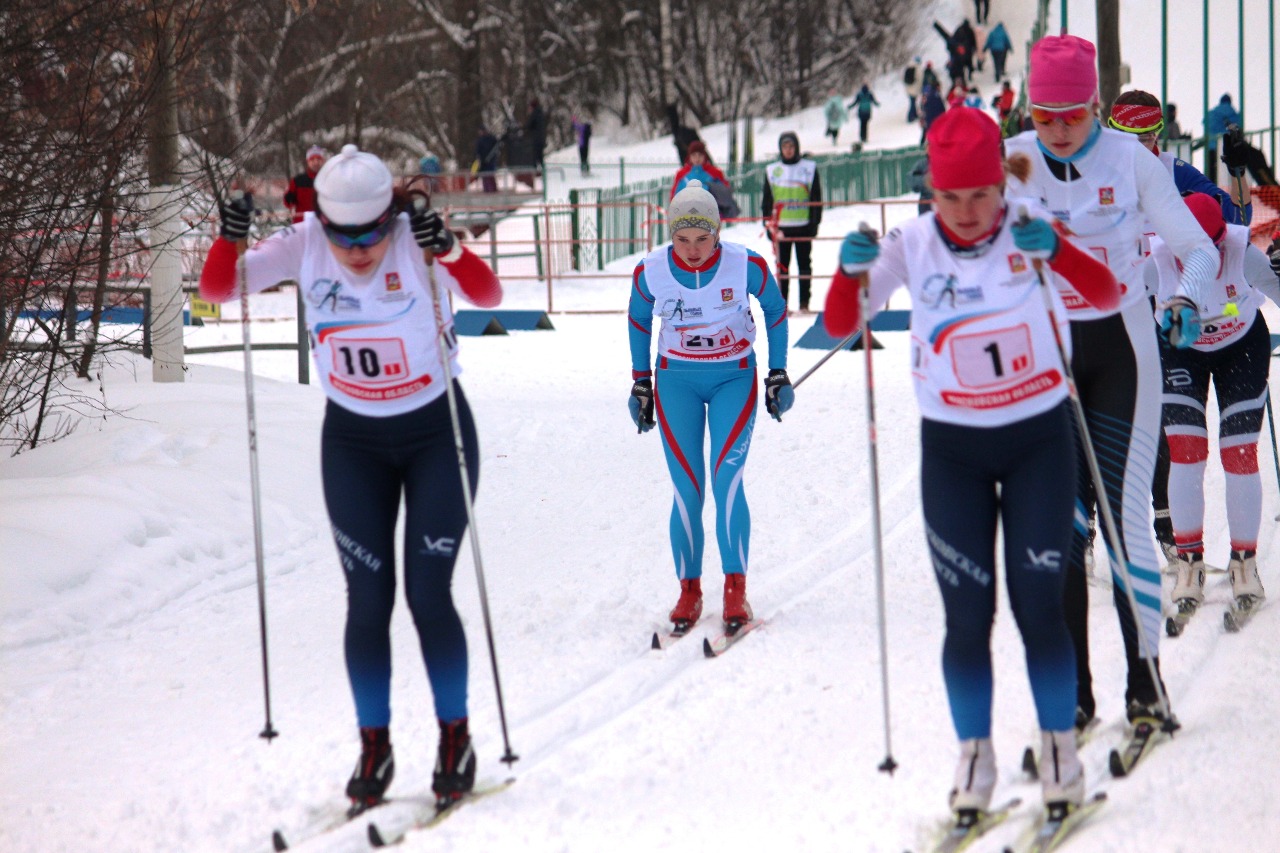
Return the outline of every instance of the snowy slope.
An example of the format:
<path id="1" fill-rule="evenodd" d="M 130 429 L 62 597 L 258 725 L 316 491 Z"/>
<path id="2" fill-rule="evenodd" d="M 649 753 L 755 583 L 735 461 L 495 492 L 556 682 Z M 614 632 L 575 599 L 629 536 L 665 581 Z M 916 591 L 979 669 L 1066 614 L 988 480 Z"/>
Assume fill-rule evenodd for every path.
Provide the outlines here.
<path id="1" fill-rule="evenodd" d="M 729 847 L 850 851 L 919 850 L 925 833 L 943 816 L 956 752 L 939 669 L 942 612 L 925 553 L 918 502 L 916 413 L 901 334 L 885 334 L 876 362 L 886 569 L 893 778 L 875 770 L 886 754 L 878 653 L 860 354 L 840 354 L 809 380 L 783 424 L 759 417 L 745 483 L 753 514 L 750 600 L 769 624 L 717 661 L 704 661 L 696 644 L 717 617 L 715 540 L 707 547 L 708 615 L 694 636 L 662 654 L 647 651 L 648 632 L 663 619 L 677 593 L 666 536 L 670 490 L 657 435 L 637 436 L 625 412 L 629 355 L 621 316 L 554 316 L 557 331 L 463 339 L 464 380 L 483 440 L 479 526 L 518 784 L 406 843 L 405 850 L 643 851 Z M 341 652 L 343 591 L 321 499 L 317 459 L 322 392 L 292 382 L 292 353 L 255 355 L 274 721 L 281 737 L 263 742 L 262 684 L 240 355 L 200 357 L 183 385 L 152 385 L 148 363 L 127 359 L 104 372 L 100 393 L 123 417 L 85 423 L 72 437 L 0 463 L 0 851 L 267 851 L 272 827 L 294 830 L 343 807 L 341 790 L 358 750 Z M 1239 637 L 1221 633 L 1227 582 L 1218 576 L 1187 635 L 1163 645 L 1164 676 L 1185 729 L 1127 781 L 1105 777 L 1105 752 L 1119 740 L 1124 661 L 1109 593 L 1092 588 L 1093 659 L 1104 729 L 1083 752 L 1091 779 L 1107 788 L 1112 802 L 1068 850 L 1274 850 L 1280 815 L 1274 783 L 1280 728 L 1270 711 L 1280 696 L 1280 617 L 1272 604 Z M 429 787 L 436 733 L 411 623 L 401 607 L 396 614 L 393 701 L 399 796 L 423 795 Z M 992 645 L 997 659 L 996 733 L 1002 792 L 1034 800 L 1038 790 L 1019 781 L 1017 759 L 1036 729 L 1016 630 L 1002 605 Z M 470 551 L 464 548 L 454 586 L 470 638 L 472 715 L 483 780 L 506 774 Z M 1279 494 L 1264 450 L 1263 579 L 1276 595 Z M 1220 470 L 1209 466 L 1206 535 L 1214 556 L 1228 549 Z M 575 299 L 613 309 L 625 303 L 626 280 L 583 281 Z M 364 850 L 361 825 L 303 849 Z M 292 297 L 265 295 L 254 300 L 255 316 L 288 317 Z M 189 331 L 191 344 L 238 339 L 235 323 Z M 255 323 L 255 340 L 287 339 L 291 322 Z M 1012 839 L 1027 821 L 1023 815 L 991 836 L 988 850 Z M 789 367 L 795 377 L 822 354 L 793 348 Z M 833 234 L 868 214 L 854 210 L 832 215 Z M 729 239 L 754 239 L 744 226 Z"/>

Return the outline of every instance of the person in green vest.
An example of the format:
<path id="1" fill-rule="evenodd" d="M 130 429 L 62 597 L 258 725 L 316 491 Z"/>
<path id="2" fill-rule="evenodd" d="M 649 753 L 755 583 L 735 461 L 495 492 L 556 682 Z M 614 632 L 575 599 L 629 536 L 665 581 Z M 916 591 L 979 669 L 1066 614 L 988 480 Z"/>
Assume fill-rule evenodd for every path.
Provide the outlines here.
<path id="1" fill-rule="evenodd" d="M 766 167 L 761 210 L 765 227 L 769 230 L 775 244 L 778 262 L 777 278 L 784 301 L 789 297 L 789 270 L 793 244 L 797 261 L 799 282 L 799 311 L 809 312 L 812 273 L 811 258 L 812 240 L 816 236 L 822 216 L 822 195 L 819 173 L 813 160 L 801 157 L 798 136 L 793 131 L 786 131 L 779 136 L 780 159 Z"/>

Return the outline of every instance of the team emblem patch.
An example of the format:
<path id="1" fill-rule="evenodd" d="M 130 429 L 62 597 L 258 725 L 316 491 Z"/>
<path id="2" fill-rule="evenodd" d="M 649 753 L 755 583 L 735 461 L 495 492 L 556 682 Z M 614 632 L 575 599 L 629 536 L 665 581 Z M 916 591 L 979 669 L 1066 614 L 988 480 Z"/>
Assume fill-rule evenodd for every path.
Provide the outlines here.
<path id="1" fill-rule="evenodd" d="M 1099 203 L 1102 205 L 1113 205 L 1115 202 L 1114 191 L 1114 187 L 1101 187 L 1099 190 Z"/>
<path id="2" fill-rule="evenodd" d="M 728 303 L 733 301 L 733 288 L 722 288 L 721 292 L 722 302 Z"/>
<path id="3" fill-rule="evenodd" d="M 386 274 L 385 279 L 385 287 L 388 292 L 399 291 L 401 288 L 401 282 L 398 273 L 392 272 Z"/>
<path id="4" fill-rule="evenodd" d="M 1227 294 L 1228 298 L 1234 300 L 1237 294 L 1236 286 L 1233 284 L 1227 284 L 1225 289 Z"/>
<path id="5" fill-rule="evenodd" d="M 1027 268 L 1026 262 L 1024 256 L 1020 253 L 1013 253 L 1008 256 L 1008 261 L 1011 272 L 1015 274 L 1025 272 Z"/>

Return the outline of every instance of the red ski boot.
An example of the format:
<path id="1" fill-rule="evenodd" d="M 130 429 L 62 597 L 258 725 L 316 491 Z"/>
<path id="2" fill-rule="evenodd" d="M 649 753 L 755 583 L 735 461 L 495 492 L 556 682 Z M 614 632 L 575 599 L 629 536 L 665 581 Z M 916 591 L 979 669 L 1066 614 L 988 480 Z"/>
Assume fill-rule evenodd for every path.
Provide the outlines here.
<path id="1" fill-rule="evenodd" d="M 746 598 L 746 578 L 744 573 L 725 574 L 723 613 L 723 621 L 731 628 L 737 628 L 752 620 L 753 616 L 752 610 Z"/>
<path id="2" fill-rule="evenodd" d="M 702 612 L 702 596 L 699 578 L 681 580 L 681 593 L 677 603 L 670 613 L 669 618 L 678 630 L 687 630 L 697 622 Z"/>

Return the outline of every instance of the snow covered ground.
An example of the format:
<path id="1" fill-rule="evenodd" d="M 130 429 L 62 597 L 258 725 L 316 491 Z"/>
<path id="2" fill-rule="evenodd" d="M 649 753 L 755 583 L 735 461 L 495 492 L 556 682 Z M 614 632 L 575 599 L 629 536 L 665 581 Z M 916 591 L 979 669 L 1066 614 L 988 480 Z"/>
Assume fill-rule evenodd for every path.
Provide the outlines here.
<path id="1" fill-rule="evenodd" d="M 629 378 L 624 319 L 619 316 L 553 316 L 557 330 L 463 339 L 464 384 L 477 416 L 482 444 L 479 529 L 518 782 L 508 792 L 468 807 L 438 829 L 408 838 L 405 850 L 645 851 L 726 847 L 885 852 L 919 848 L 945 810 L 956 752 L 938 663 L 943 617 L 925 551 L 918 502 L 917 420 L 902 334 L 886 333 L 876 359 L 894 776 L 876 771 L 886 755 L 871 541 L 861 354 L 840 354 L 812 377 L 782 424 L 759 416 L 745 482 L 754 517 L 749 597 L 768 624 L 719 660 L 705 661 L 697 645 L 718 617 L 716 545 L 707 544 L 708 614 L 694 636 L 659 654 L 646 647 L 677 593 L 666 535 L 670 488 L 657 435 L 637 436 L 625 410 Z M 0 462 L 0 850 L 23 851 L 267 851 L 273 827 L 292 832 L 337 810 L 358 746 L 341 651 L 344 586 L 327 531 L 317 467 L 322 392 L 296 383 L 293 353 L 255 355 L 275 742 L 258 739 L 264 720 L 242 376 L 239 354 L 196 357 L 183 385 L 153 385 L 148 363 L 124 358 L 93 384 L 119 416 L 84 423 L 70 438 Z M 1092 588 L 1093 662 L 1103 728 L 1083 753 L 1090 778 L 1112 801 L 1069 846 L 1080 851 L 1274 850 L 1280 815 L 1275 783 L 1280 727 L 1271 711 L 1280 697 L 1280 617 L 1272 604 L 1239 636 L 1221 631 L 1228 582 L 1212 577 L 1205 606 L 1182 637 L 1163 643 L 1164 676 L 1184 730 L 1123 782 L 1106 776 L 1106 753 L 1121 739 L 1123 656 L 1109 591 Z M 421 797 L 429 788 L 437 731 L 410 621 L 401 607 L 394 625 L 393 731 L 399 768 L 392 794 Z M 1019 755 L 1036 730 L 1017 631 L 1002 604 L 994 636 L 999 795 L 1039 796 L 1018 774 Z M 469 547 L 463 549 L 454 586 L 470 639 L 472 720 L 483 781 L 507 775 Z M 1263 451 L 1262 579 L 1277 595 L 1280 494 Z M 1206 535 L 1215 561 L 1228 550 L 1220 471 L 1209 466 Z M 581 306 L 621 307 L 626 280 L 601 278 L 564 286 Z M 302 849 L 336 851 L 365 849 L 361 824 Z M 190 345 L 237 339 L 236 323 L 188 330 Z M 990 835 L 983 849 L 1000 849 L 1029 822 L 1030 808 Z M 291 295 L 256 297 L 254 316 L 288 317 Z M 255 322 L 255 340 L 288 339 L 292 323 Z M 793 378 L 819 359 L 820 351 L 792 349 Z M 832 214 L 833 234 L 868 214 L 852 209 Z M 756 229 L 742 226 L 726 236 L 750 243 Z M 793 319 L 793 342 L 813 318 Z"/>

